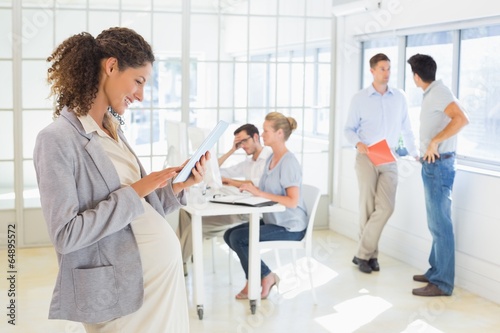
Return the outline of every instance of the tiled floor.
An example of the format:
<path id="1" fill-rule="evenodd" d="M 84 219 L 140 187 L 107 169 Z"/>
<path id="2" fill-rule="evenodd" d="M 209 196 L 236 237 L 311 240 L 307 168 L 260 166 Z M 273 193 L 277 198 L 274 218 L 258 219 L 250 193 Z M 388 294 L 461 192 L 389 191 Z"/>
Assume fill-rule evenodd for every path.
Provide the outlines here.
<path id="1" fill-rule="evenodd" d="M 290 264 L 291 255 L 286 251 L 280 251 L 282 267 L 276 269 L 274 257 L 271 253 L 263 253 L 264 259 L 281 277 L 279 294 L 274 288 L 268 300 L 262 301 L 255 315 L 250 314 L 248 301 L 238 301 L 233 298 L 243 285 L 243 274 L 238 262 L 232 261 L 233 285 L 229 284 L 227 248 L 220 241 L 216 249 L 216 272 L 212 273 L 211 242 L 205 241 L 205 283 L 206 287 L 204 319 L 199 321 L 193 302 L 191 272 L 186 279 L 190 309 L 191 332 L 326 332 L 345 333 L 350 332 L 391 333 L 463 333 L 476 332 L 487 333 L 500 332 L 500 306 L 458 288 L 451 297 L 423 298 L 411 295 L 411 289 L 423 285 L 411 280 L 412 275 L 420 272 L 414 268 L 387 256 L 380 255 L 381 271 L 370 275 L 362 273 L 350 262 L 356 244 L 351 240 L 327 230 L 314 232 L 313 268 L 318 304 L 314 305 L 309 288 L 307 268 L 300 259 L 296 276 Z M 73 322 L 47 320 L 48 307 L 57 269 L 53 248 L 17 249 L 18 274 L 17 323 L 15 327 L 7 324 L 6 312 L 7 296 L 7 280 L 3 276 L 0 281 L 2 312 L 0 326 L 0 332 L 83 333 L 82 325 Z M 6 250 L 0 250 L 0 258 L 7 258 Z"/>

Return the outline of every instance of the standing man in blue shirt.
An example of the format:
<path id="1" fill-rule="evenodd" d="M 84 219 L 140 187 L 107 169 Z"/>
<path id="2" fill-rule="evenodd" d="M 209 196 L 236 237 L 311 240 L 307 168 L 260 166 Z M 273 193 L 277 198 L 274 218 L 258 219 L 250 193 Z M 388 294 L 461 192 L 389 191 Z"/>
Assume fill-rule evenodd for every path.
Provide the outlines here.
<path id="1" fill-rule="evenodd" d="M 402 91 L 388 86 L 390 75 L 390 59 L 384 54 L 380 53 L 373 56 L 370 60 L 370 71 L 373 76 L 373 84 L 358 92 L 352 99 L 348 116 L 344 131 L 349 143 L 357 149 L 355 169 L 357 174 L 359 189 L 359 203 L 360 225 L 358 250 L 352 261 L 358 265 L 360 271 L 367 273 L 380 270 L 378 259 L 378 244 L 383 228 L 394 211 L 396 191 L 398 180 L 398 171 L 396 162 L 375 166 L 367 156 L 369 146 L 381 140 L 385 139 L 391 149 L 395 152 L 398 147 L 401 135 L 410 155 L 418 159 L 418 155 L 408 113 L 406 96 Z"/>
<path id="2" fill-rule="evenodd" d="M 457 145 L 457 133 L 469 123 L 468 117 L 449 88 L 445 86 L 441 80 L 436 81 L 435 76 L 437 68 L 436 62 L 429 55 L 416 54 L 408 59 L 413 74 L 415 85 L 424 90 L 420 116 L 420 147 L 422 167 L 422 176 L 424 188 L 428 226 L 433 239 L 429 261 L 430 267 L 424 275 L 416 275 L 412 278 L 416 281 L 427 283 L 425 287 L 413 289 L 413 294 L 420 296 L 451 296 L 454 286 L 455 262 L 455 253 L 453 227 L 451 217 L 451 196 L 455 173 L 455 153 Z"/>

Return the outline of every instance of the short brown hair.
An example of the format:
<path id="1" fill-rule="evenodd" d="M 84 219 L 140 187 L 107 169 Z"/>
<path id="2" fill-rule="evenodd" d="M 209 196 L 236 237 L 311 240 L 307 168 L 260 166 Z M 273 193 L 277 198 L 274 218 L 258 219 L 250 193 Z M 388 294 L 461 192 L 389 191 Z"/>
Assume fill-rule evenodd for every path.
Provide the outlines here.
<path id="1" fill-rule="evenodd" d="M 235 136 L 241 132 L 244 131 L 250 136 L 253 137 L 256 133 L 259 137 L 259 131 L 255 125 L 247 123 L 241 126 L 234 131 L 234 134 Z"/>
<path id="2" fill-rule="evenodd" d="M 386 55 L 382 53 L 379 53 L 370 58 L 369 62 L 370 66 L 372 69 L 376 67 L 377 63 L 381 61 L 389 61 L 390 63 L 390 60 L 387 55 Z"/>

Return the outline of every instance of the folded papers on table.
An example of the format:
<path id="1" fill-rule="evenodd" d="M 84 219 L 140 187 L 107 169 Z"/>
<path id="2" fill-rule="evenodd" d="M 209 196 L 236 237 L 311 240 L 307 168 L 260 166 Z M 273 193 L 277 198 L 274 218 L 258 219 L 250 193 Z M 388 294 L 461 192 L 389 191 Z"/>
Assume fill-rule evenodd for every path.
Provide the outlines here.
<path id="1" fill-rule="evenodd" d="M 268 206 L 276 204 L 276 202 L 263 198 L 255 196 L 247 195 L 215 195 L 213 199 L 209 200 L 212 202 L 217 203 L 229 204 L 242 205 L 258 207 L 263 206 Z"/>

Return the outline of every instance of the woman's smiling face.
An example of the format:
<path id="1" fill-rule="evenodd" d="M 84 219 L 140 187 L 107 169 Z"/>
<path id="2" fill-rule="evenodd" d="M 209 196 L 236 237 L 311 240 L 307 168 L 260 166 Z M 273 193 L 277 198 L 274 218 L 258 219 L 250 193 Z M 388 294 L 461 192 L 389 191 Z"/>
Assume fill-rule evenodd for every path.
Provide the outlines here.
<path id="1" fill-rule="evenodd" d="M 148 63 L 143 66 L 135 68 L 130 67 L 120 71 L 116 63 L 111 71 L 104 87 L 108 102 L 111 107 L 117 114 L 122 115 L 129 108 L 131 104 L 137 100 L 142 102 L 144 95 L 144 87 L 152 72 L 152 63 Z"/>

